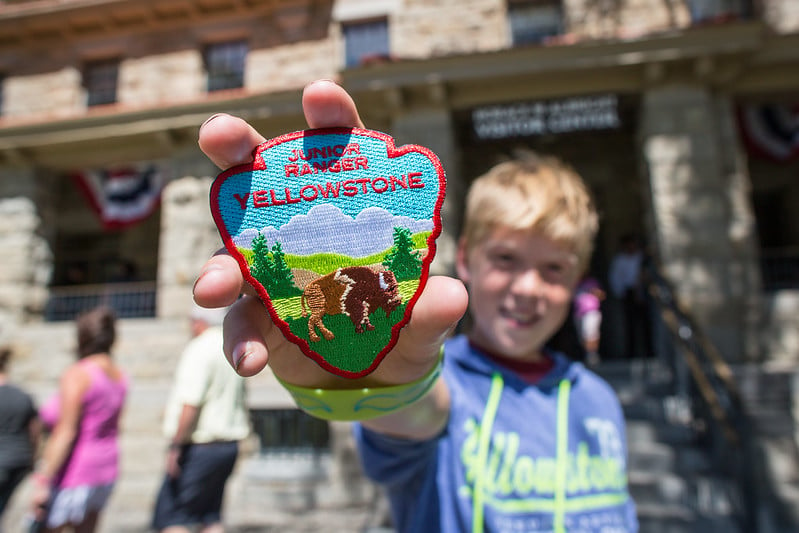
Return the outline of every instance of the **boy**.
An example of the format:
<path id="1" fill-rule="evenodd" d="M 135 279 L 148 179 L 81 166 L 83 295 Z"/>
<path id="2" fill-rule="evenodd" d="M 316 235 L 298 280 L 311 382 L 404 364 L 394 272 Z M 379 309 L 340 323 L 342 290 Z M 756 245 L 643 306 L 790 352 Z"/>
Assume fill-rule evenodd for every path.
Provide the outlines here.
<path id="1" fill-rule="evenodd" d="M 379 418 L 363 421 L 354 427 L 366 473 L 386 487 L 399 532 L 520 531 L 618 532 L 637 531 L 633 504 L 627 492 L 623 414 L 613 391 L 601 379 L 561 355 L 545 351 L 543 346 L 566 319 L 574 289 L 590 256 L 597 220 L 588 192 L 576 173 L 556 161 L 528 156 L 520 161 L 501 164 L 475 183 L 468 200 L 465 229 L 457 255 L 457 273 L 469 289 L 468 299 L 474 326 L 468 336 L 459 336 L 444 343 L 443 371 L 438 379 L 439 348 L 466 309 L 467 298 L 462 285 L 450 278 L 431 278 L 396 346 L 371 376 L 354 382 L 326 374 L 284 340 L 252 297 L 245 298 L 232 309 L 226 329 L 226 354 L 242 375 L 253 375 L 268 362 L 282 381 L 301 387 L 331 390 L 419 383 L 431 378 L 429 391 L 418 400 Z M 327 81 L 307 86 L 303 101 L 310 127 L 361 125 L 353 103 L 342 89 Z M 199 141 L 208 155 L 221 166 L 241 162 L 244 145 L 258 136 L 249 128 L 226 116 L 224 124 L 205 123 Z M 201 305 L 229 305 L 243 286 L 233 261 L 218 255 L 209 262 L 195 285 L 195 297 Z"/>
<path id="2" fill-rule="evenodd" d="M 627 491 L 623 416 L 614 392 L 601 379 L 564 357 L 541 348 L 566 320 L 575 287 L 589 260 L 598 221 L 587 190 L 574 171 L 553 159 L 528 154 L 519 159 L 496 166 L 473 184 L 467 199 L 464 230 L 457 256 L 457 273 L 468 287 L 473 325 L 470 333 L 445 342 L 443 375 L 450 397 L 449 420 L 437 438 L 417 442 L 371 429 L 367 422 L 355 429 L 367 474 L 387 487 L 399 531 L 633 531 L 637 527 L 632 503 Z"/>

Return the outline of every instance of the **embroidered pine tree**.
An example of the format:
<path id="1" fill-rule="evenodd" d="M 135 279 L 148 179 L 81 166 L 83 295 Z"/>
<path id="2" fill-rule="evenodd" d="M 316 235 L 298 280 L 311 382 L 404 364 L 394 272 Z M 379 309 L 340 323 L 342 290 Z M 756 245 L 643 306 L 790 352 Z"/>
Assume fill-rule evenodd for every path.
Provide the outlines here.
<path id="1" fill-rule="evenodd" d="M 253 256 L 250 268 L 251 275 L 264 286 L 268 286 L 273 276 L 272 273 L 273 268 L 272 261 L 269 255 L 269 249 L 264 234 L 259 234 L 252 242 L 252 248 Z"/>
<path id="2" fill-rule="evenodd" d="M 408 228 L 396 227 L 393 230 L 393 246 L 391 250 L 385 258 L 382 264 L 392 271 L 398 280 L 418 279 L 421 274 L 422 261 L 419 251 L 415 250 L 411 232 Z"/>
<path id="3" fill-rule="evenodd" d="M 275 242 L 271 250 L 272 262 L 272 277 L 270 281 L 270 288 L 269 292 L 277 297 L 287 297 L 301 294 L 301 291 L 295 286 L 293 273 L 285 261 L 285 254 L 282 250 L 281 242 Z"/>

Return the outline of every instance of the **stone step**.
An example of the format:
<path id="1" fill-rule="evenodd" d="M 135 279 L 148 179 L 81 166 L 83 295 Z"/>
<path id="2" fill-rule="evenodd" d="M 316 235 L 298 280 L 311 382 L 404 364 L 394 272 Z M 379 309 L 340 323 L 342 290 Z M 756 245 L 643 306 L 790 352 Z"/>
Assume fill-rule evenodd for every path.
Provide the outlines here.
<path id="1" fill-rule="evenodd" d="M 635 442 L 654 442 L 658 440 L 658 433 L 656 424 L 647 420 L 639 419 L 641 420 L 631 420 L 626 422 L 626 434 L 628 443 Z"/>
<path id="2" fill-rule="evenodd" d="M 743 531 L 736 521 L 725 518 L 707 518 L 697 517 L 690 519 L 685 519 L 680 517 L 660 516 L 655 517 L 645 515 L 639 517 L 639 531 L 642 533 L 749 533 Z"/>
<path id="3" fill-rule="evenodd" d="M 639 470 L 646 472 L 655 472 L 660 473 L 673 471 L 676 463 L 676 454 L 675 450 L 668 446 L 660 443 L 648 441 L 649 442 L 628 442 L 628 472 Z"/>
<path id="4" fill-rule="evenodd" d="M 683 533 L 687 531 L 687 527 L 696 520 L 696 513 L 687 506 L 682 504 L 672 503 L 668 504 L 641 502 L 636 502 L 636 511 L 640 524 L 639 530 L 643 533 L 666 531 L 671 532 L 679 532 Z M 666 525 L 669 529 L 657 529 Z M 671 529 L 680 525 L 683 529 Z"/>
<path id="5" fill-rule="evenodd" d="M 649 472 L 637 470 L 628 473 L 628 483 L 630 492 L 637 504 L 672 504 L 677 505 L 684 504 L 685 494 L 688 489 L 688 483 L 680 476 L 667 472 Z"/>

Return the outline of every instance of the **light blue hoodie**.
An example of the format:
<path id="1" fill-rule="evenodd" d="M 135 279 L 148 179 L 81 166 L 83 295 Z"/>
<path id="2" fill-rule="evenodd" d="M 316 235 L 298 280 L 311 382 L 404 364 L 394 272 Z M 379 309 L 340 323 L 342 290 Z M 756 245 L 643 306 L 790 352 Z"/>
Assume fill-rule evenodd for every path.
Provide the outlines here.
<path id="1" fill-rule="evenodd" d="M 390 438 L 355 425 L 355 434 L 366 474 L 385 487 L 392 506 L 394 523 L 399 533 L 472 532 L 543 533 L 635 533 L 638 529 L 635 507 L 627 489 L 625 425 L 621 408 L 613 389 L 594 373 L 558 354 L 552 354 L 555 366 L 538 384 L 530 385 L 471 346 L 463 335 L 446 343 L 443 374 L 451 393 L 451 412 L 447 426 L 439 438 L 421 442 Z"/>

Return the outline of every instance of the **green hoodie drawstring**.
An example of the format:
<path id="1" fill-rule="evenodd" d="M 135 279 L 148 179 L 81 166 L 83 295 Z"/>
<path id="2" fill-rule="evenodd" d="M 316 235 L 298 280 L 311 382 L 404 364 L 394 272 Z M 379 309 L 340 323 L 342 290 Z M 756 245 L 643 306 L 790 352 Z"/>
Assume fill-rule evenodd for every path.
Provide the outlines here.
<path id="1" fill-rule="evenodd" d="M 557 436 L 555 502 L 553 522 L 553 533 L 565 533 L 566 487 L 568 463 L 568 435 L 569 425 L 568 420 L 569 400 L 571 383 L 568 379 L 564 379 L 559 382 L 557 409 Z"/>
<path id="2" fill-rule="evenodd" d="M 478 466 L 473 495 L 473 533 L 482 533 L 483 529 L 484 505 L 484 486 L 485 470 L 490 442 L 491 432 L 498 408 L 504 384 L 501 373 L 493 373 L 491 387 L 481 423 L 477 461 Z"/>
<path id="3" fill-rule="evenodd" d="M 492 377 L 492 382 L 488 398 L 481 422 L 477 462 L 478 467 L 473 492 L 473 516 L 472 533 L 482 533 L 484 518 L 484 495 L 485 473 L 493 425 L 498 409 L 504 384 L 501 373 L 495 372 Z M 560 380 L 558 389 L 556 441 L 556 465 L 555 504 L 553 522 L 554 533 L 565 533 L 566 482 L 568 463 L 568 414 L 571 383 L 568 379 Z"/>

